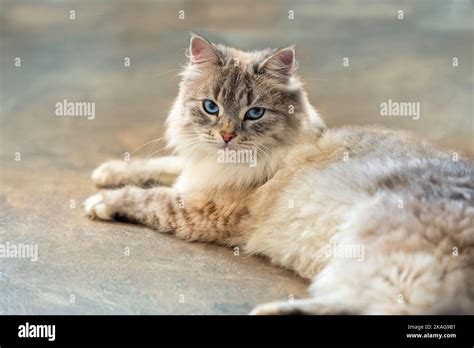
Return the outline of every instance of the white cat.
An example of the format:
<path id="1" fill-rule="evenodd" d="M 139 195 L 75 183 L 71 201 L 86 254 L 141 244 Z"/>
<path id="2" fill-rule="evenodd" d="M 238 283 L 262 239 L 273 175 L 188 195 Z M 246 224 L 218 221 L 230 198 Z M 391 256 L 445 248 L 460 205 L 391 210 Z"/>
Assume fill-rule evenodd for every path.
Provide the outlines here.
<path id="1" fill-rule="evenodd" d="M 239 245 L 249 253 L 265 255 L 274 263 L 293 270 L 303 277 L 312 279 L 311 297 L 290 302 L 277 302 L 256 306 L 252 314 L 343 314 L 419 314 L 474 313 L 474 164 L 465 158 L 457 160 L 403 133 L 373 128 L 349 127 L 329 130 L 309 102 L 301 84 L 295 74 L 294 48 L 248 52 L 213 44 L 194 34 L 191 39 L 189 65 L 183 70 L 179 93 L 167 121 L 167 139 L 179 156 L 155 158 L 145 163 L 113 161 L 104 164 L 94 171 L 93 180 L 100 187 L 124 186 L 113 190 L 104 190 L 89 198 L 84 205 L 88 215 L 94 218 L 123 220 L 142 224 L 189 241 L 210 241 L 232 246 Z M 222 161 L 217 158 L 224 151 L 254 151 L 256 160 L 253 166 L 241 161 Z M 138 188 L 150 182 L 158 185 L 151 188 Z"/>

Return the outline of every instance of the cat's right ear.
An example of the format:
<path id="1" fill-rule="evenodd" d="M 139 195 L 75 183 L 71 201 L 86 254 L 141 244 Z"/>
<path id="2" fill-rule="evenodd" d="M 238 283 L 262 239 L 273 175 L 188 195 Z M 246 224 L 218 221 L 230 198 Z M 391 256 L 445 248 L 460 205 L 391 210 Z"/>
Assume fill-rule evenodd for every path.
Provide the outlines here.
<path id="1" fill-rule="evenodd" d="M 203 64 L 205 63 L 218 64 L 220 61 L 218 54 L 215 49 L 214 45 L 205 39 L 191 32 L 190 47 L 189 52 L 190 56 L 190 60 L 191 64 Z"/>

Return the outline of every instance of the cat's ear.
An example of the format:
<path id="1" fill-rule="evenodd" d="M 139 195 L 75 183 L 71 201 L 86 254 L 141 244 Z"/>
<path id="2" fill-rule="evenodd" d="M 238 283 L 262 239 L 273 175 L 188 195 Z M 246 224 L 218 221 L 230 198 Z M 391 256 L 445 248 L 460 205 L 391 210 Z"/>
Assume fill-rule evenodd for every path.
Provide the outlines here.
<path id="1" fill-rule="evenodd" d="M 295 47 L 293 45 L 285 48 L 279 49 L 269 57 L 267 58 L 260 64 L 259 71 L 263 72 L 267 72 L 273 75 L 280 76 L 278 77 L 288 78 L 292 76 L 296 69 L 295 51 Z"/>
<path id="2" fill-rule="evenodd" d="M 213 44 L 207 40 L 191 32 L 190 47 L 189 51 L 191 64 L 201 64 L 205 63 L 218 64 L 220 60 L 217 52 Z"/>

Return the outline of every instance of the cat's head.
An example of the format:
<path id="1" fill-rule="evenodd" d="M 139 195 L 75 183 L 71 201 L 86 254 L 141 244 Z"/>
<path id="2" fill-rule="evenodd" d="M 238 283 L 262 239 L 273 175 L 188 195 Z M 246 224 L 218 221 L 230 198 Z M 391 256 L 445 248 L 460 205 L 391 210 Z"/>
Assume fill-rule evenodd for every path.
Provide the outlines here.
<path id="1" fill-rule="evenodd" d="M 301 83 L 295 75 L 296 64 L 294 47 L 246 52 L 218 44 L 214 44 L 199 36 L 192 34 L 188 54 L 189 62 L 181 74 L 182 78 L 178 97 L 168 119 L 168 141 L 181 152 L 196 155 L 201 152 L 213 155 L 219 150 L 227 148 L 232 150 L 253 149 L 263 156 L 280 148 L 291 145 L 304 129 L 313 128 L 317 131 L 323 128 L 324 124 L 308 101 Z"/>

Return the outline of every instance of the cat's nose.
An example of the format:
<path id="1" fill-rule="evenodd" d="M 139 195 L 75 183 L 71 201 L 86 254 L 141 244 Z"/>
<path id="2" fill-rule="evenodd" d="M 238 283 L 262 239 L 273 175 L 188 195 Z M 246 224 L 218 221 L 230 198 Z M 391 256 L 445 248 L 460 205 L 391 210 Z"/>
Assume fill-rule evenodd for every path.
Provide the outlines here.
<path id="1" fill-rule="evenodd" d="M 230 142 L 235 136 L 235 134 L 220 132 L 222 133 L 220 133 L 223 139 L 226 143 Z"/>

